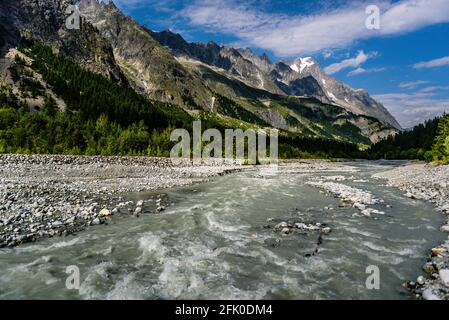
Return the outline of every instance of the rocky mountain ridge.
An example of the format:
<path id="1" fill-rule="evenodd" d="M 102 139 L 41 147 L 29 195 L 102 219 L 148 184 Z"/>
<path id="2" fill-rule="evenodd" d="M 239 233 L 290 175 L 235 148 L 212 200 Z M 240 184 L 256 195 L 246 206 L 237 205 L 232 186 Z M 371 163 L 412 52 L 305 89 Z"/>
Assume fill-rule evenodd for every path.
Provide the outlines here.
<path id="1" fill-rule="evenodd" d="M 333 81 L 323 73 L 312 59 L 302 59 L 289 64 L 283 62 L 273 63 L 266 55 L 258 56 L 248 49 L 236 49 L 229 46 L 219 46 L 213 42 L 194 44 L 186 42 L 182 37 L 168 31 L 157 33 L 126 16 L 112 3 L 104 3 L 97 0 L 76 0 L 82 19 L 81 30 L 67 30 L 64 23 L 67 18 L 66 8 L 73 2 L 68 0 L 5 0 L 0 3 L 0 28 L 3 32 L 0 41 L 3 57 L 9 49 L 17 46 L 22 37 L 36 39 L 52 47 L 55 52 L 65 55 L 84 68 L 130 86 L 137 92 L 151 99 L 172 103 L 194 114 L 199 110 L 215 113 L 236 123 L 245 123 L 275 127 L 290 133 L 358 142 L 370 140 L 374 142 L 396 132 L 397 124 L 384 113 L 381 106 L 376 106 L 377 113 L 359 110 L 350 103 L 344 105 L 337 90 L 352 93 L 359 101 L 372 103 L 369 96 Z M 337 87 L 330 92 L 328 87 L 322 87 L 325 81 Z M 3 66 L 9 65 L 3 60 Z"/>
<path id="2" fill-rule="evenodd" d="M 161 32 L 149 31 L 152 37 L 168 48 L 174 56 L 193 59 L 215 67 L 221 68 L 243 81 L 247 81 L 256 87 L 273 93 L 297 96 L 307 96 L 316 98 L 324 103 L 336 104 L 353 113 L 377 118 L 383 122 L 397 129 L 401 128 L 399 124 L 383 105 L 373 99 L 365 90 L 359 89 L 355 90 L 326 74 L 312 57 L 299 58 L 291 62 L 282 62 L 273 63 L 265 54 L 261 56 L 257 55 L 250 48 L 236 49 L 229 46 L 220 46 L 213 42 L 203 43 L 189 43 L 183 39 L 181 35 L 166 30 Z"/>

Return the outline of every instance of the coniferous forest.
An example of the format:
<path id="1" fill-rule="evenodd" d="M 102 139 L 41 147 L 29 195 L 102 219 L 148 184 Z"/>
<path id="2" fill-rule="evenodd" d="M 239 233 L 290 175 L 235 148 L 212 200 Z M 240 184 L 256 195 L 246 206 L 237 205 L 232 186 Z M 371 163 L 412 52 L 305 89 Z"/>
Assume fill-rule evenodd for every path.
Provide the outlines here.
<path id="1" fill-rule="evenodd" d="M 413 159 L 431 161 L 440 161 L 444 163 L 448 163 L 449 159 L 449 115 L 444 115 L 427 121 L 423 124 L 416 125 L 412 130 L 402 132 L 397 135 L 381 141 L 367 150 L 367 158 L 372 159 Z"/>

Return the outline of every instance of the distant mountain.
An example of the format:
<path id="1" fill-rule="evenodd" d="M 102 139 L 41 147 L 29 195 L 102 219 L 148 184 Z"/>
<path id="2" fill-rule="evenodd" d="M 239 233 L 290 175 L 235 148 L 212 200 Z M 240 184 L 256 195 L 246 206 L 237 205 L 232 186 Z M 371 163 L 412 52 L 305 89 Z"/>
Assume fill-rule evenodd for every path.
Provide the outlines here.
<path id="1" fill-rule="evenodd" d="M 90 0 L 77 1 L 83 20 L 81 30 L 69 30 L 65 29 L 66 9 L 71 0 L 1 0 L 0 5 L 0 83 L 12 86 L 19 99 L 22 94 L 16 78 L 11 73 L 11 67 L 14 63 L 14 50 L 19 44 L 21 38 L 31 38 L 44 43 L 82 67 L 129 87 L 145 97 L 179 106 L 194 116 L 202 112 L 218 117 L 223 122 L 234 126 L 276 127 L 286 134 L 334 139 L 344 141 L 370 143 L 396 133 L 400 126 L 382 105 L 373 100 L 366 91 L 353 89 L 326 75 L 312 58 L 301 58 L 289 63 L 285 62 L 274 63 L 265 55 L 260 56 L 247 49 L 238 49 L 228 46 L 220 46 L 213 42 L 203 43 L 188 43 L 179 35 L 169 31 L 155 32 L 124 15 L 114 4 Z M 48 92 L 61 106 L 65 102 L 47 87 Z M 38 103 L 46 98 L 37 96 L 33 103 Z"/>
<path id="2" fill-rule="evenodd" d="M 402 128 L 394 117 L 386 110 L 384 106 L 372 98 L 367 91 L 360 89 L 355 90 L 350 87 L 327 75 L 313 58 L 309 57 L 297 59 L 289 63 L 281 62 L 273 64 L 266 55 L 259 56 L 247 48 L 238 50 L 228 46 L 219 46 L 213 42 L 203 43 L 188 43 L 180 35 L 167 31 L 155 32 L 149 31 L 152 36 L 163 45 L 169 48 L 174 56 L 193 59 L 209 65 L 224 69 L 234 76 L 253 85 L 258 88 L 266 90 L 272 93 L 279 93 L 289 95 L 314 97 L 325 103 L 336 104 L 356 114 L 374 117 L 397 129 Z"/>

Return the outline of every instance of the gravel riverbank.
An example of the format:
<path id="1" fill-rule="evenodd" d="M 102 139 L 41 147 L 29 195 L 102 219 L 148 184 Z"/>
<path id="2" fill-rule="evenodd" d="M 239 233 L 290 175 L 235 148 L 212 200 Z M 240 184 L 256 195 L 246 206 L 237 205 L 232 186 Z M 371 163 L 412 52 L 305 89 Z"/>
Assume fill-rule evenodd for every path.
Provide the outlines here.
<path id="1" fill-rule="evenodd" d="M 441 228 L 442 231 L 449 232 L 449 166 L 438 166 L 418 163 L 406 165 L 392 170 L 374 175 L 378 178 L 387 179 L 389 185 L 396 187 L 404 191 L 406 196 L 412 199 L 417 199 L 430 202 L 435 205 L 436 209 L 448 218 L 446 222 Z M 449 300 L 449 239 L 437 247 L 431 249 L 428 260 L 422 268 L 427 275 L 418 277 L 415 281 L 408 282 L 408 286 L 418 299 L 422 298 L 428 300 L 444 299 Z"/>
<path id="2" fill-rule="evenodd" d="M 137 217 L 143 213 L 157 213 L 163 211 L 170 204 L 163 194 L 153 196 L 145 202 L 128 200 L 131 193 L 147 192 L 198 183 L 213 177 L 241 170 L 242 166 L 205 164 L 192 166 L 190 162 L 183 162 L 173 165 L 170 159 L 141 157 L 97 157 L 21 155 L 0 155 L 0 247 L 11 247 L 28 242 L 33 242 L 40 238 L 66 235 L 82 230 L 91 225 L 107 224 L 113 215 L 133 215 Z"/>

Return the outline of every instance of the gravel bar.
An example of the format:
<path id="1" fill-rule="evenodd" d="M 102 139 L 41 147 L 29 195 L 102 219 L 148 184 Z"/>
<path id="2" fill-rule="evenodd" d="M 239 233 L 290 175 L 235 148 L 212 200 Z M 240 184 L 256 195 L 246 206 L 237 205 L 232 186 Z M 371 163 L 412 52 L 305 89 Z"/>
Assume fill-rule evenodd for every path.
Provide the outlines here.
<path id="1" fill-rule="evenodd" d="M 233 165 L 218 165 L 212 162 L 194 165 L 189 161 L 178 161 L 175 165 L 169 158 L 129 157 L 71 156 L 47 155 L 0 155 L 0 247 L 12 247 L 29 242 L 33 242 L 41 238 L 68 235 L 82 230 L 91 225 L 107 224 L 114 215 L 131 215 L 138 216 L 144 212 L 150 211 L 156 213 L 163 211 L 168 204 L 165 195 L 156 195 L 155 198 L 137 202 L 129 201 L 129 195 L 133 193 L 145 192 L 200 183 L 214 177 L 242 170 L 243 166 Z"/>
<path id="2" fill-rule="evenodd" d="M 396 187 L 404 191 L 406 196 L 412 199 L 427 201 L 435 205 L 436 209 L 448 218 L 445 224 L 441 227 L 441 231 L 445 232 L 449 232 L 449 166 L 417 163 L 418 164 L 410 164 L 385 172 L 375 175 L 375 177 L 387 179 L 389 185 Z M 407 282 L 407 286 L 414 293 L 416 298 L 430 300 L 449 300 L 449 238 L 445 242 L 438 246 L 431 249 L 428 260 L 423 267 L 426 276 L 419 276 L 416 280 Z"/>

